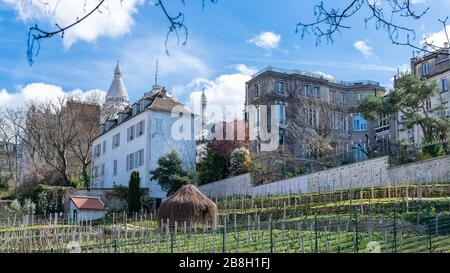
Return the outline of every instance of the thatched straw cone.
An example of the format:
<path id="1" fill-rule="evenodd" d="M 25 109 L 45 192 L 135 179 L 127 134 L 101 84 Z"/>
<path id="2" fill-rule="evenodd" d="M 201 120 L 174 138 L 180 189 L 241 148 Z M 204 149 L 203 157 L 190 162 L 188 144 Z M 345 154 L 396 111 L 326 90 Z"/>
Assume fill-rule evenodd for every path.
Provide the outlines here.
<path id="1" fill-rule="evenodd" d="M 185 185 L 160 205 L 156 215 L 157 222 L 166 224 L 168 220 L 171 225 L 176 221 L 179 226 L 184 225 L 184 221 L 189 226 L 193 225 L 194 223 L 215 226 L 218 215 L 218 209 L 216 204 L 202 193 L 193 185 Z"/>

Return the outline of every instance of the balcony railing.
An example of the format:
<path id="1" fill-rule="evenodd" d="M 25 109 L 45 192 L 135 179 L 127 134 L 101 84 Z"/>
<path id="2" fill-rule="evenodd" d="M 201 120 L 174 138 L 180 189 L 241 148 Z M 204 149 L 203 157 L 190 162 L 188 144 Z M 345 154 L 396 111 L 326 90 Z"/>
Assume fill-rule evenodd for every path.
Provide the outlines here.
<path id="1" fill-rule="evenodd" d="M 390 126 L 388 123 L 387 125 L 379 126 L 374 129 L 375 133 L 380 133 L 385 131 L 389 131 L 390 127 Z"/>
<path id="2" fill-rule="evenodd" d="M 347 86 L 370 85 L 380 86 L 380 83 L 375 81 L 368 80 L 354 81 L 346 81 L 338 80 L 333 78 L 327 77 L 321 74 L 300 70 L 292 70 L 276 68 L 271 66 L 270 66 L 253 75 L 253 77 L 256 77 L 268 71 L 276 72 L 286 74 L 296 74 L 315 78 L 328 80 L 329 82 L 340 85 Z"/>

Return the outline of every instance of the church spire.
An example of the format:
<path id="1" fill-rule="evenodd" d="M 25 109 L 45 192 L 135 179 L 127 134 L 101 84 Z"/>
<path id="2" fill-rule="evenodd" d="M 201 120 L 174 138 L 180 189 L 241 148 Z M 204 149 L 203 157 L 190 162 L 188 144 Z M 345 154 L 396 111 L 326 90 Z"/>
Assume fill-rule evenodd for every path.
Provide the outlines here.
<path id="1" fill-rule="evenodd" d="M 206 110 L 207 106 L 207 100 L 205 92 L 205 88 L 203 88 L 201 98 L 201 120 L 202 138 L 203 141 L 205 137 L 204 134 L 204 133 L 206 129 L 206 124 L 208 123 Z"/>
<path id="2" fill-rule="evenodd" d="M 163 90 L 164 90 L 164 86 L 163 86 L 158 83 L 159 77 L 159 61 L 160 60 L 156 59 L 155 74 L 155 83 L 152 87 L 152 90 L 149 92 L 145 93 L 145 96 L 150 95 L 152 95 Z"/>
<path id="3" fill-rule="evenodd" d="M 156 59 L 156 63 L 155 76 L 155 85 L 158 85 L 158 73 L 159 65 L 159 61 L 160 60 Z"/>

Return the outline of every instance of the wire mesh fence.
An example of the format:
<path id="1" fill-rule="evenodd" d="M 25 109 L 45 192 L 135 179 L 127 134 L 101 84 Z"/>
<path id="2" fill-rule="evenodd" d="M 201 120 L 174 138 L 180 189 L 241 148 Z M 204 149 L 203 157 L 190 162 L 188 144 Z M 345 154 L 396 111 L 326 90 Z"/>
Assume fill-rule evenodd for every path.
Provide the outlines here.
<path id="1" fill-rule="evenodd" d="M 95 253 L 265 253 L 355 253 L 376 252 L 391 253 L 426 252 L 433 253 L 450 252 L 450 215 L 448 210 L 443 210 L 426 201 L 412 203 L 407 212 L 399 205 L 380 212 L 373 210 L 360 211 L 360 207 L 334 213 L 306 215 L 299 214 L 295 217 L 286 213 L 280 217 L 273 217 L 269 213 L 269 218 L 264 220 L 259 212 L 246 214 L 238 219 L 237 214 L 222 215 L 215 224 L 198 225 L 167 220 L 160 223 L 153 222 L 149 216 L 137 215 L 133 217 L 117 217 L 116 223 L 102 224 L 84 223 L 80 225 L 51 225 L 43 227 L 36 226 L 28 228 L 13 228 L 0 230 L 0 252 L 72 252 Z"/>

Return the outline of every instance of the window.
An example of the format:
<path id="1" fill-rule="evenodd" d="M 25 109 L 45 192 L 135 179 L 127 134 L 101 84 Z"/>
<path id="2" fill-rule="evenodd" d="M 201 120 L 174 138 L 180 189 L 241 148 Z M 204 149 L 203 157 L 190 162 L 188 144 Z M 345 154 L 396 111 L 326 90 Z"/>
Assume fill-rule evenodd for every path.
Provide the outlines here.
<path id="1" fill-rule="evenodd" d="M 95 166 L 94 169 L 94 175 L 93 173 L 94 178 L 97 178 L 99 176 L 98 169 L 99 169 L 98 166 Z"/>
<path id="2" fill-rule="evenodd" d="M 117 162 L 118 164 L 117 160 L 114 160 L 113 165 L 113 176 L 117 176 L 117 166 L 118 168 Z"/>
<path id="3" fill-rule="evenodd" d="M 367 123 L 365 119 L 360 115 L 355 115 L 353 119 L 353 131 L 359 132 L 362 131 L 366 131 L 367 129 Z"/>
<path id="4" fill-rule="evenodd" d="M 143 102 L 140 102 L 140 112 L 144 111 L 146 103 L 145 105 L 145 101 L 141 101 Z"/>
<path id="5" fill-rule="evenodd" d="M 346 133 L 348 132 L 347 127 L 347 118 L 343 115 L 341 115 L 341 122 L 340 126 L 341 130 L 342 133 Z"/>
<path id="6" fill-rule="evenodd" d="M 314 87 L 313 90 L 313 94 L 311 94 L 315 97 L 320 97 L 320 88 L 318 87 Z"/>
<path id="7" fill-rule="evenodd" d="M 429 63 L 427 62 L 426 62 L 422 64 L 422 74 L 425 75 L 429 75 L 430 73 Z"/>
<path id="8" fill-rule="evenodd" d="M 132 108 L 132 114 L 133 116 L 137 114 L 138 112 L 138 105 L 133 105 Z"/>
<path id="9" fill-rule="evenodd" d="M 306 113 L 305 112 L 307 120 L 309 126 L 313 128 L 316 127 L 317 123 L 317 111 L 312 109 L 305 109 Z"/>
<path id="10" fill-rule="evenodd" d="M 381 127 L 383 127 L 389 125 L 390 118 L 388 114 L 379 114 L 378 126 Z"/>
<path id="11" fill-rule="evenodd" d="M 126 160 L 126 170 L 129 171 L 133 169 L 134 169 L 134 153 L 127 155 Z"/>
<path id="12" fill-rule="evenodd" d="M 160 118 L 154 118 L 152 121 L 153 133 L 156 134 L 162 134 L 163 128 L 163 120 Z"/>
<path id="13" fill-rule="evenodd" d="M 354 98 L 355 98 L 355 102 L 358 103 L 362 100 L 362 97 L 363 99 L 365 95 L 363 94 L 365 93 L 360 93 L 356 94 Z"/>
<path id="14" fill-rule="evenodd" d="M 282 146 L 284 145 L 285 141 L 284 133 L 281 131 L 279 133 L 279 145 Z"/>
<path id="15" fill-rule="evenodd" d="M 135 160 L 134 165 L 135 168 L 141 166 L 145 165 L 144 164 L 144 149 L 142 149 L 140 150 L 136 152 L 135 151 L 134 160 Z"/>
<path id="16" fill-rule="evenodd" d="M 96 158 L 100 157 L 101 151 L 101 144 L 99 144 L 95 146 L 94 149 L 94 157 Z"/>
<path id="17" fill-rule="evenodd" d="M 431 98 L 426 98 L 425 103 L 425 109 L 426 111 L 430 111 L 432 107 Z"/>
<path id="18" fill-rule="evenodd" d="M 309 86 L 308 85 L 304 85 L 303 88 L 303 95 L 307 96 L 309 91 Z"/>
<path id="19" fill-rule="evenodd" d="M 339 98 L 339 104 L 341 105 L 345 105 L 346 98 L 346 94 L 344 93 L 340 93 Z"/>
<path id="20" fill-rule="evenodd" d="M 101 176 L 104 176 L 105 174 L 105 166 L 104 162 L 101 166 Z"/>
<path id="21" fill-rule="evenodd" d="M 127 130 L 127 139 L 128 141 L 132 141 L 135 137 L 135 127 L 134 125 L 130 127 Z"/>
<path id="22" fill-rule="evenodd" d="M 116 133 L 118 134 L 113 135 L 112 148 L 114 149 L 120 146 L 120 133 Z"/>
<path id="23" fill-rule="evenodd" d="M 282 82 L 277 82 L 277 94 L 284 94 L 284 83 Z"/>
<path id="24" fill-rule="evenodd" d="M 259 106 L 256 110 L 256 128 L 259 128 L 260 124 L 260 110 Z"/>
<path id="25" fill-rule="evenodd" d="M 145 120 L 143 120 L 138 123 L 137 122 L 136 129 L 136 136 L 138 137 L 143 135 L 145 130 Z"/>
<path id="26" fill-rule="evenodd" d="M 353 147 L 355 159 L 357 161 L 361 161 L 367 159 L 367 156 L 364 151 L 368 150 L 367 149 L 367 144 L 365 143 L 360 143 L 358 144 L 353 144 Z"/>
<path id="27" fill-rule="evenodd" d="M 441 93 L 447 92 L 448 90 L 448 81 L 447 77 L 443 78 L 442 78 L 440 82 L 441 83 L 440 86 Z"/>
<path id="28" fill-rule="evenodd" d="M 260 93 L 259 95 L 259 85 L 257 84 L 255 84 L 255 97 L 259 97 Z"/>
<path id="29" fill-rule="evenodd" d="M 277 116 L 278 124 L 281 125 L 286 125 L 286 106 L 284 105 L 278 105 L 276 106 L 277 110 Z"/>
<path id="30" fill-rule="evenodd" d="M 103 154 L 107 153 L 106 152 L 106 141 L 103 141 Z"/>
<path id="31" fill-rule="evenodd" d="M 335 103 L 336 101 L 336 91 L 330 91 L 330 98 L 331 102 Z"/>

